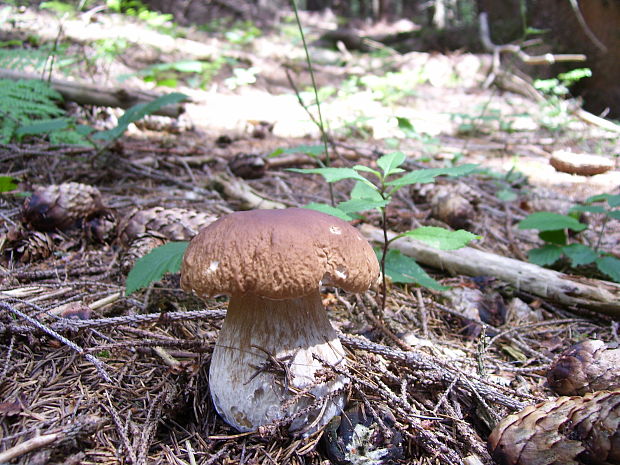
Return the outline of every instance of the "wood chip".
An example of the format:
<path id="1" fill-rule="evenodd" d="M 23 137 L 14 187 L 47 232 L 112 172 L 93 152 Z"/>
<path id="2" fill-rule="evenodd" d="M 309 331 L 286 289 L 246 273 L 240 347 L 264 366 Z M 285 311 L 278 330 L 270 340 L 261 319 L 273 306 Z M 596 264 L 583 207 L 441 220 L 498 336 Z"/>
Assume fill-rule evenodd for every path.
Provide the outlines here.
<path id="1" fill-rule="evenodd" d="M 614 168 L 614 162 L 606 157 L 583 153 L 576 153 L 560 150 L 552 153 L 550 163 L 557 171 L 584 176 L 591 176 L 604 173 Z"/>

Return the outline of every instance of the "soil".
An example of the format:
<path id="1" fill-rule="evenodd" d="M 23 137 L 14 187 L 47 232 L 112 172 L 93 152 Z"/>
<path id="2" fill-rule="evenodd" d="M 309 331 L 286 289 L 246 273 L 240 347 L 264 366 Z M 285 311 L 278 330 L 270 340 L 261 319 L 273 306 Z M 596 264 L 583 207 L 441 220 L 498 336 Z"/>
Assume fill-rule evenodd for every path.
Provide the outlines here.
<path id="1" fill-rule="evenodd" d="M 180 290 L 178 273 L 172 273 L 145 289 L 125 295 L 127 244 L 114 236 L 106 242 L 93 242 L 81 226 L 39 238 L 22 223 L 23 194 L 39 186 L 77 181 L 98 188 L 107 208 L 120 218 L 154 207 L 189 209 L 218 217 L 236 209 L 259 208 L 267 201 L 294 208 L 312 202 L 330 203 L 330 191 L 321 177 L 291 172 L 285 168 L 316 167 L 316 159 L 296 150 L 269 158 L 277 149 L 320 144 L 320 132 L 308 114 L 318 119 L 303 51 L 291 24 L 238 45 L 226 40 L 224 33 L 177 27 L 184 37 L 171 36 L 124 16 L 95 13 L 60 19 L 49 12 L 24 9 L 1 27 L 3 40 L 37 34 L 44 42 L 60 36 L 69 53 L 85 58 L 72 66 L 69 78 L 103 86 L 118 86 L 116 76 L 132 74 L 121 86 L 153 89 L 136 72 L 154 63 L 230 57 L 203 88 L 188 87 L 183 75 L 176 90 L 192 98 L 181 118 L 146 117 L 104 152 L 51 145 L 41 138 L 0 146 L 0 174 L 20 178 L 19 190 L 0 196 L 0 239 L 3 255 L 0 271 L 0 451 L 14 451 L 13 464 L 209 464 L 252 463 L 293 464 L 348 463 L 333 448 L 344 433 L 334 424 L 308 437 L 291 437 L 283 420 L 253 433 L 237 433 L 217 416 L 208 392 L 208 363 L 226 307 L 225 297 L 203 301 Z M 387 228 L 398 232 L 422 225 L 450 227 L 451 216 L 443 216 L 437 204 L 458 196 L 464 203 L 457 224 L 482 237 L 473 247 L 523 261 L 530 249 L 543 244 L 534 232 L 519 230 L 516 223 L 535 210 L 566 213 L 572 205 L 598 193 L 620 194 L 618 133 L 579 119 L 577 102 L 562 103 L 564 111 L 485 83 L 490 71 L 490 57 L 463 53 L 447 55 L 412 52 L 401 56 L 385 48 L 369 54 L 311 47 L 315 77 L 324 99 L 320 110 L 328 128 L 332 166 L 375 165 L 378 157 L 397 148 L 407 154 L 406 170 L 475 162 L 481 168 L 478 174 L 400 190 L 387 210 Z M 618 342 L 617 321 L 591 309 L 568 307 L 508 285 L 491 277 L 451 276 L 446 270 L 426 269 L 441 284 L 452 287 L 447 293 L 389 282 L 385 309 L 381 311 L 381 286 L 356 296 L 328 287 L 322 289 L 324 304 L 348 352 L 351 382 L 348 413 L 362 411 L 386 437 L 371 436 L 365 449 L 391 449 L 383 459 L 359 452 L 349 463 L 455 464 L 475 459 L 492 464 L 484 442 L 499 419 L 530 404 L 555 396 L 545 385 L 545 371 L 554 357 L 577 341 L 592 338 Z M 556 149 L 596 154 L 615 159 L 614 170 L 588 177 L 556 172 L 548 161 Z M 232 175 L 230 161 L 246 153 L 264 162 L 255 179 L 242 180 L 260 199 L 259 203 L 217 186 L 214 180 Z M 583 239 L 617 255 L 620 239 L 620 222 L 585 213 L 589 227 Z M 113 128 L 122 110 L 67 105 L 76 118 L 97 128 Z M 96 54 L 95 40 L 116 40 L 123 35 L 130 45 L 112 59 Z M 310 41 L 335 23 L 333 17 L 303 15 Z M 332 184 L 336 202 L 348 199 L 352 183 L 345 181 Z M 256 83 L 242 84 L 233 69 L 256 67 Z M 584 273 L 594 281 L 608 279 L 594 269 L 574 270 L 560 262 L 560 271 Z M 48 256 L 24 253 L 24 240 L 32 251 L 51 240 Z M 368 211 L 358 222 L 381 226 L 380 214 Z M 413 129 L 398 124 L 397 116 L 409 120 Z M 305 103 L 301 106 L 286 72 Z"/>

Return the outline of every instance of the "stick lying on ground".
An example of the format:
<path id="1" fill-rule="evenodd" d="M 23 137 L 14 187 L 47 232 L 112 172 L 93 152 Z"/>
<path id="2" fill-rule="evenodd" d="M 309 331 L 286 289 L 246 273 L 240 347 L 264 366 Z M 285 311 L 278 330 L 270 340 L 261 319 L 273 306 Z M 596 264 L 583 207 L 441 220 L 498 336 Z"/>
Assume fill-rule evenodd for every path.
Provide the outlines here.
<path id="1" fill-rule="evenodd" d="M 396 241 L 390 246 L 413 258 L 420 263 L 449 272 L 454 275 L 460 274 L 471 276 L 491 276 L 502 280 L 521 290 L 570 306 L 582 307 L 620 319 L 620 285 L 610 282 L 573 276 L 551 270 L 532 264 L 467 247 L 456 250 L 446 251 L 439 250 L 423 243 L 409 238 L 403 238 Z M 359 230 L 370 241 L 383 242 L 383 230 L 364 223 Z M 388 232 L 388 239 L 395 236 L 395 232 Z"/>
<path id="2" fill-rule="evenodd" d="M 161 96 L 158 94 L 142 90 L 121 88 L 103 88 L 91 85 L 55 79 L 51 79 L 50 82 L 51 87 L 61 94 L 65 100 L 73 101 L 80 104 L 85 104 L 112 107 L 118 107 L 126 109 L 134 105 L 151 101 Z M 29 79 L 40 80 L 41 76 L 37 74 L 16 71 L 5 69 L 0 69 L 0 78 L 17 80 L 22 79 Z M 185 111 L 183 104 L 177 104 L 163 107 L 153 112 L 156 115 L 166 116 L 176 118 Z"/>

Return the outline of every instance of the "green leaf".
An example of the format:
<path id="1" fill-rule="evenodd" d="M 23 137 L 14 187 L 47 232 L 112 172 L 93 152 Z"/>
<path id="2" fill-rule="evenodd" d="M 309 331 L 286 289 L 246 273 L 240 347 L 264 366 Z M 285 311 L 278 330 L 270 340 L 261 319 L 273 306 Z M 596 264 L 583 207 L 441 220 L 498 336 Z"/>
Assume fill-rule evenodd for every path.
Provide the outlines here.
<path id="1" fill-rule="evenodd" d="M 59 131 L 65 129 L 69 126 L 69 118 L 56 118 L 53 119 L 38 121 L 34 123 L 22 126 L 17 129 L 15 133 L 19 137 L 27 135 L 48 134 L 55 131 Z"/>
<path id="2" fill-rule="evenodd" d="M 538 265 L 543 266 L 551 265 L 557 261 L 562 255 L 562 248 L 556 245 L 548 244 L 540 248 L 531 249 L 528 253 L 528 257 L 531 262 Z"/>
<path id="3" fill-rule="evenodd" d="M 352 213 L 359 212 L 385 207 L 389 202 L 389 200 L 379 199 L 381 200 L 375 200 L 359 198 L 351 199 L 350 200 L 339 203 L 337 208 L 342 211 L 346 213 Z"/>
<path id="4" fill-rule="evenodd" d="M 611 218 L 615 219 L 620 220 L 620 210 L 613 210 L 606 213 Z"/>
<path id="5" fill-rule="evenodd" d="M 398 167 L 403 164 L 406 159 L 406 155 L 401 152 L 393 152 L 383 156 L 378 159 L 376 163 L 382 169 L 385 178 L 391 175 L 405 171 Z"/>
<path id="6" fill-rule="evenodd" d="M 435 290 L 447 290 L 449 288 L 440 284 L 426 273 L 417 263 L 415 260 L 403 254 L 399 250 L 392 249 L 387 252 L 385 264 L 385 274 L 395 283 L 414 283 Z M 378 259 L 381 260 L 381 251 L 377 250 Z"/>
<path id="7" fill-rule="evenodd" d="M 571 266 L 575 267 L 589 264 L 594 262 L 599 256 L 594 250 L 589 247 L 582 244 L 570 244 L 562 248 L 563 253 L 569 258 L 571 262 Z"/>
<path id="8" fill-rule="evenodd" d="M 597 266 L 600 271 L 610 277 L 614 281 L 620 283 L 620 260 L 614 257 L 608 256 L 599 258 L 596 262 Z"/>
<path id="9" fill-rule="evenodd" d="M 576 205 L 572 207 L 571 207 L 569 211 L 569 213 L 580 212 L 601 213 L 605 213 L 607 211 L 603 206 L 597 205 Z"/>
<path id="10" fill-rule="evenodd" d="M 334 216 L 346 221 L 350 221 L 356 218 L 352 217 L 354 216 L 349 215 L 340 209 L 327 204 L 317 203 L 313 202 L 304 206 L 303 208 L 311 209 Z"/>
<path id="11" fill-rule="evenodd" d="M 67 3 L 62 2 L 58 1 L 46 1 L 48 2 L 43 2 L 38 6 L 42 9 L 48 9 L 60 14 L 70 13 L 74 13 L 76 10 L 74 6 Z"/>
<path id="12" fill-rule="evenodd" d="M 499 200 L 506 202 L 510 202 L 515 200 L 519 197 L 518 196 L 513 190 L 509 189 L 506 188 L 499 191 L 496 194 Z"/>
<path id="13" fill-rule="evenodd" d="M 8 176 L 0 176 L 0 193 L 12 191 L 16 189 L 19 181 L 15 178 Z"/>
<path id="14" fill-rule="evenodd" d="M 620 194 L 616 195 L 609 195 L 607 200 L 610 207 L 616 207 L 620 206 Z"/>
<path id="15" fill-rule="evenodd" d="M 363 165 L 356 165 L 352 168 L 359 172 L 365 172 L 370 173 L 374 175 L 379 178 L 381 177 L 381 173 L 378 171 Z"/>
<path id="16" fill-rule="evenodd" d="M 293 147 L 284 149 L 280 147 L 267 156 L 267 158 L 271 158 L 279 155 L 286 154 L 303 153 L 312 157 L 315 158 L 325 153 L 325 149 L 324 145 L 301 145 Z"/>
<path id="17" fill-rule="evenodd" d="M 152 114 L 156 111 L 165 106 L 175 104 L 187 99 L 187 95 L 180 93 L 171 93 L 162 96 L 150 102 L 137 104 L 126 110 L 124 114 L 118 119 L 118 123 L 115 128 L 108 130 L 99 132 L 93 135 L 93 138 L 98 140 L 111 141 L 121 137 L 131 123 L 139 120 L 145 116 Z"/>
<path id="18" fill-rule="evenodd" d="M 444 228 L 436 227 L 422 227 L 403 233 L 402 236 L 407 236 L 423 242 L 431 246 L 441 250 L 453 250 L 461 248 L 468 244 L 472 240 L 481 238 L 481 237 L 464 230 L 452 231 Z"/>
<path id="19" fill-rule="evenodd" d="M 294 168 L 290 168 L 288 171 L 307 174 L 321 174 L 327 182 L 331 183 L 346 179 L 355 179 L 359 181 L 364 182 L 372 186 L 372 183 L 358 173 L 358 172 L 351 168 L 342 168 L 327 167 L 323 168 L 302 169 Z"/>
<path id="20" fill-rule="evenodd" d="M 149 285 L 153 282 L 160 280 L 166 272 L 179 272 L 184 253 L 189 243 L 187 242 L 171 242 L 154 249 L 144 256 L 137 260 L 134 266 L 128 274 L 126 282 L 126 295 L 129 295 L 136 291 Z"/>
<path id="21" fill-rule="evenodd" d="M 477 165 L 471 164 L 465 164 L 454 167 L 422 169 L 410 172 L 399 178 L 386 183 L 387 186 L 401 187 L 407 185 L 418 183 L 429 183 L 434 181 L 436 177 L 441 175 L 454 176 L 460 176 L 472 173 L 477 167 Z"/>
<path id="22" fill-rule="evenodd" d="M 551 231 L 540 231 L 538 235 L 540 239 L 548 243 L 554 244 L 558 245 L 563 246 L 567 244 L 567 236 L 565 230 L 553 230 Z"/>
<path id="23" fill-rule="evenodd" d="M 620 194 L 613 195 L 611 194 L 600 194 L 598 195 L 592 196 L 586 199 L 586 203 L 590 203 L 602 201 L 607 201 L 610 206 L 613 207 L 620 206 Z"/>
<path id="24" fill-rule="evenodd" d="M 171 63 L 171 69 L 181 72 L 190 73 L 200 73 L 204 70 L 205 63 L 198 61 L 178 61 L 180 62 Z"/>
<path id="25" fill-rule="evenodd" d="M 409 132 L 407 131 L 415 132 L 415 128 L 414 127 L 408 118 L 402 117 L 398 117 L 397 115 L 396 119 L 397 119 L 398 128 L 404 131 Z"/>
<path id="26" fill-rule="evenodd" d="M 384 200 L 381 195 L 375 186 L 372 186 L 366 183 L 357 181 L 355 184 L 350 194 L 351 199 L 364 199 L 378 201 Z"/>
<path id="27" fill-rule="evenodd" d="M 569 216 L 550 212 L 537 212 L 527 216 L 527 217 L 518 224 L 519 229 L 536 229 L 540 231 L 547 231 L 565 229 L 570 229 L 578 232 L 587 228 L 587 225 L 581 223 L 576 219 Z"/>

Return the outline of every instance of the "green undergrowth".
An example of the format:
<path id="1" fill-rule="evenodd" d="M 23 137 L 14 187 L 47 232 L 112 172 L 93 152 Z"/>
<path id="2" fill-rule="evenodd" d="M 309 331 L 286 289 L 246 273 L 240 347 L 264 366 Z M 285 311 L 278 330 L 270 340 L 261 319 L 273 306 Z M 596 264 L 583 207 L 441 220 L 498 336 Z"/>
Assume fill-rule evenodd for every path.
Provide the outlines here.
<path id="1" fill-rule="evenodd" d="M 620 283 L 620 259 L 610 251 L 602 250 L 600 246 L 610 220 L 620 220 L 620 195 L 601 194 L 588 198 L 584 203 L 573 206 L 567 215 L 550 212 L 535 212 L 524 219 L 518 224 L 519 229 L 525 230 L 530 229 L 537 230 L 539 237 L 546 243 L 541 247 L 531 249 L 528 253 L 528 257 L 531 262 L 543 266 L 551 266 L 566 261 L 571 270 L 578 273 L 587 272 L 588 267 L 594 266 L 598 271 L 616 282 Z M 596 240 L 591 244 L 583 233 L 589 229 L 589 225 L 580 221 L 580 216 L 584 213 L 601 216 L 601 226 L 594 236 Z"/>

